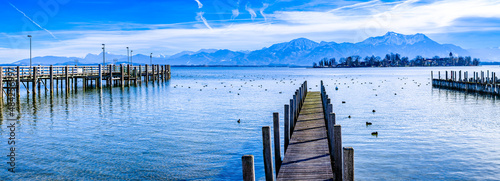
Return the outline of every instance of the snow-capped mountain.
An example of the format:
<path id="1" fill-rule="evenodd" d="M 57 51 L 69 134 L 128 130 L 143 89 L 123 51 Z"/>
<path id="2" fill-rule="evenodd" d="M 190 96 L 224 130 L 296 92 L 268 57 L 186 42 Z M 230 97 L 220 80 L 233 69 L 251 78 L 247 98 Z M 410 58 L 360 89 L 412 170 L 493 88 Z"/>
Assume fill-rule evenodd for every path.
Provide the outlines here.
<path id="1" fill-rule="evenodd" d="M 389 32 L 382 36 L 366 38 L 366 40 L 356 43 L 317 42 L 304 38 L 299 38 L 286 42 L 275 44 L 259 50 L 249 51 L 240 51 L 209 49 L 202 49 L 196 52 L 186 51 L 173 55 L 169 57 L 153 58 L 153 63 L 167 63 L 173 65 L 304 65 L 308 66 L 324 58 L 339 58 L 356 55 L 363 57 L 372 55 L 383 57 L 387 54 L 394 53 L 398 53 L 402 56 L 406 56 L 412 59 L 419 55 L 425 57 L 430 57 L 439 56 L 443 57 L 448 56 L 451 51 L 455 55 L 466 56 L 472 54 L 458 46 L 447 44 L 440 44 L 434 41 L 423 34 L 405 35 L 393 32 Z M 60 64 L 73 64 L 75 59 L 79 59 L 79 62 L 85 64 L 96 64 L 102 62 L 102 53 L 98 55 L 90 54 L 84 58 L 66 57 L 38 57 L 34 59 L 37 63 L 48 64 L 53 64 L 56 62 Z M 106 54 L 107 61 L 127 62 L 127 57 L 124 55 L 118 55 Z M 133 63 L 149 63 L 149 55 L 133 55 Z M 27 64 L 27 59 L 16 62 L 16 64 Z"/>

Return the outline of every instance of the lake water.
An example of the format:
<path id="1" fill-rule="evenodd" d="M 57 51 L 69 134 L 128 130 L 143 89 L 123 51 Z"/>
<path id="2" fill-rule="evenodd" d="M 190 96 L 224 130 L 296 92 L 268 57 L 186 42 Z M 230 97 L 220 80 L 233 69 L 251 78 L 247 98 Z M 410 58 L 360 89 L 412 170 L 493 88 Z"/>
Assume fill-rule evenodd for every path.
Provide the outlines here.
<path id="1" fill-rule="evenodd" d="M 21 116 L 16 128 L 16 173 L 8 173 L 9 133 L 6 120 L 1 121 L 0 158 L 0 180 L 165 180 L 242 180 L 241 155 L 254 154 L 255 160 L 256 178 L 264 181 L 261 126 L 272 126 L 272 112 L 279 112 L 283 131 L 283 105 L 288 103 L 294 92 L 305 79 L 312 91 L 318 91 L 320 80 L 324 80 L 337 117 L 337 123 L 342 125 L 343 146 L 352 146 L 355 151 L 355 180 L 500 180 L 500 102 L 498 97 L 436 89 L 430 85 L 430 71 L 459 70 L 477 71 L 486 70 L 500 72 L 500 66 L 483 67 L 386 68 L 318 69 L 292 68 L 172 68 L 172 79 L 168 82 L 144 84 L 136 87 L 94 89 L 67 94 L 58 93 L 52 96 L 42 93 L 35 97 L 23 95 L 19 112 Z M 372 126 L 366 126 L 365 121 L 373 122 Z M 378 130 L 378 137 L 370 134 Z M 4 107 L 3 114 L 8 114 Z"/>

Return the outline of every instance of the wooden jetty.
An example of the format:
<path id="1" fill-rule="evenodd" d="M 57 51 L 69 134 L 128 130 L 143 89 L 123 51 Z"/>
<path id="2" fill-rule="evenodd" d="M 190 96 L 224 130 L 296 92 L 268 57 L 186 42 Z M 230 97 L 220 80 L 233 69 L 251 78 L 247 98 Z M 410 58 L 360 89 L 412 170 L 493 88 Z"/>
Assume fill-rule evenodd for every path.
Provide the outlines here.
<path id="1" fill-rule="evenodd" d="M 289 104 L 284 106 L 284 149 L 284 160 L 281 159 L 279 123 L 279 116 L 277 112 L 273 113 L 274 147 L 274 164 L 273 162 L 271 144 L 271 133 L 269 125 L 262 127 L 264 164 L 266 180 L 270 181 L 275 179 L 278 180 L 354 180 L 354 163 L 353 158 L 354 150 L 350 147 L 346 147 L 342 148 L 341 135 L 341 126 L 335 124 L 335 115 L 332 111 L 333 108 L 322 81 L 320 92 L 307 92 L 307 81 L 305 81 L 295 93 Z M 253 155 L 246 155 L 242 157 L 243 180 L 247 181 L 251 180 L 255 180 L 255 172 L 253 166 Z M 272 174 L 275 169 L 275 175 Z"/>
<path id="2" fill-rule="evenodd" d="M 438 88 L 452 89 L 457 90 L 469 92 L 476 92 L 496 95 L 500 95 L 500 82 L 496 75 L 496 73 L 487 71 L 475 72 L 472 73 L 473 76 L 469 78 L 469 74 L 468 71 L 449 71 L 445 71 L 444 79 L 441 79 L 441 73 L 442 72 L 438 71 L 438 77 L 439 78 L 435 79 L 432 71 L 431 72 L 432 86 Z"/>
<path id="3" fill-rule="evenodd" d="M 122 86 L 134 84 L 144 81 L 163 81 L 171 79 L 170 65 L 141 65 L 135 66 L 123 65 L 73 66 L 31 66 L 8 66 L 0 67 L 0 88 L 5 93 L 14 93 L 18 97 L 20 96 L 21 88 L 24 87 L 28 94 L 30 93 L 34 95 L 40 92 L 42 87 L 47 92 L 52 93 L 59 90 L 64 91 L 76 90 L 80 84 L 84 89 L 93 88 L 102 88 L 105 82 L 107 86 Z M 2 98 L 4 95 L 0 94 Z"/>

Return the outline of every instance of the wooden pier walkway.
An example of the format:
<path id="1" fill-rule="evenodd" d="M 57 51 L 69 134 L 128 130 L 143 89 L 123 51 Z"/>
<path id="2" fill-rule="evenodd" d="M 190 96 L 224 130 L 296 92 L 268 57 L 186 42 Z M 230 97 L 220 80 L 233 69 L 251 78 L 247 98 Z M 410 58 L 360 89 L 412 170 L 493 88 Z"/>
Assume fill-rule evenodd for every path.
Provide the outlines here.
<path id="1" fill-rule="evenodd" d="M 330 158 L 327 135 L 327 129 L 325 123 L 321 97 L 320 92 L 308 92 L 303 105 L 301 109 L 291 138 L 288 147 L 285 152 L 285 156 L 278 173 L 277 180 L 329 180 L 333 179 L 333 175 Z"/>
<path id="2" fill-rule="evenodd" d="M 321 80 L 321 92 L 307 92 L 308 88 L 306 80 L 296 91 L 289 103 L 284 105 L 284 160 L 281 159 L 280 129 L 279 112 L 273 112 L 274 148 L 274 163 L 273 160 L 273 152 L 271 144 L 271 126 L 262 126 L 262 135 L 264 167 L 266 181 L 283 180 L 334 180 L 339 181 L 343 180 L 354 181 L 354 149 L 351 147 L 342 147 L 341 130 L 341 126 L 336 124 L 335 115 L 331 101 L 326 93 L 326 89 Z M 243 155 L 242 159 L 243 181 L 255 181 L 254 159 L 253 155 Z"/>
<path id="3" fill-rule="evenodd" d="M 64 91 L 77 90 L 79 84 L 83 89 L 94 88 L 102 88 L 104 83 L 110 87 L 118 85 L 122 87 L 126 85 L 136 84 L 143 81 L 162 81 L 169 80 L 171 76 L 170 65 L 143 65 L 134 66 L 121 64 L 121 65 L 75 66 L 34 66 L 30 67 L 26 66 L 8 66 L 0 67 L 0 89 L 3 93 L 0 93 L 0 99 L 4 97 L 4 92 L 7 95 L 20 97 L 21 88 L 34 95 L 44 90 L 51 93 L 59 90 Z"/>

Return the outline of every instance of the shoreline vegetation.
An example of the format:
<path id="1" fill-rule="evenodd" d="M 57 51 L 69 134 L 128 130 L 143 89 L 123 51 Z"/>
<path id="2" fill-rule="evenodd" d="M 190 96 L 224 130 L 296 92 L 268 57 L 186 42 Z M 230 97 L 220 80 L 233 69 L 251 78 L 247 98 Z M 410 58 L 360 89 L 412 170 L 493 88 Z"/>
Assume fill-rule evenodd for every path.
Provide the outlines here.
<path id="1" fill-rule="evenodd" d="M 424 58 L 421 56 L 417 56 L 413 59 L 409 60 L 409 57 L 403 57 L 399 54 L 395 53 L 388 54 L 383 58 L 374 55 L 363 58 L 360 56 L 351 56 L 344 58 L 340 58 L 338 64 L 336 58 L 324 58 L 317 63 L 315 61 L 313 64 L 313 68 L 342 68 L 365 67 L 412 67 L 435 66 L 477 66 L 481 63 L 479 58 L 472 58 L 469 56 L 454 56 L 452 52 L 450 52 L 448 57 L 443 57 L 435 56 L 431 58 Z M 494 64 L 487 64 L 490 65 L 496 65 Z"/>

